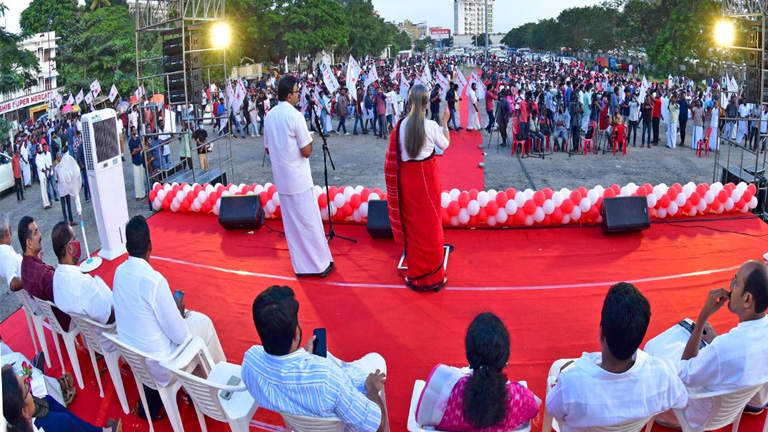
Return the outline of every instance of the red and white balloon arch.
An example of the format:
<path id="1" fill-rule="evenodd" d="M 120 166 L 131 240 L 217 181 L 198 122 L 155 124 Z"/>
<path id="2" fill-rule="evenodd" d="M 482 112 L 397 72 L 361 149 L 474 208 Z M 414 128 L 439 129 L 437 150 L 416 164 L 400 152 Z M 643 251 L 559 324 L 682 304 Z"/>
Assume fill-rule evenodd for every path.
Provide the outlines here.
<path id="1" fill-rule="evenodd" d="M 528 189 L 521 191 L 510 188 L 502 191 L 492 190 L 485 191 L 452 189 L 441 194 L 442 221 L 445 227 L 488 227 L 543 226 L 575 224 L 593 224 L 602 222 L 601 213 L 603 199 L 618 196 L 646 196 L 651 217 L 657 219 L 728 213 L 745 213 L 757 206 L 756 189 L 754 184 L 740 183 L 691 184 L 682 185 L 676 183 L 671 186 L 662 183 L 655 186 L 630 183 L 622 187 L 615 184 L 608 187 L 596 186 L 590 190 L 585 188 L 553 190 L 549 188 L 535 191 Z M 249 185 L 171 184 L 156 183 L 149 195 L 154 211 L 218 213 L 222 196 L 237 195 L 259 195 L 267 218 L 280 218 L 280 198 L 275 186 L 270 183 Z M 323 220 L 328 220 L 329 215 L 339 222 L 365 223 L 368 212 L 368 201 L 386 199 L 386 194 L 379 188 L 372 189 L 361 186 L 331 186 L 327 194 L 324 188 L 314 185 L 314 192 Z"/>

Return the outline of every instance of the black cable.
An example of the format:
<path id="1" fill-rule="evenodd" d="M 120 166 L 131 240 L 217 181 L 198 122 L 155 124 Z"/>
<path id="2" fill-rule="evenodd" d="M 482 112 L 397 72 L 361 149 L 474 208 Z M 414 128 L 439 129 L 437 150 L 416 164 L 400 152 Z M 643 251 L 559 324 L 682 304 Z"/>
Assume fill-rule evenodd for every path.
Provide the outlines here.
<path id="1" fill-rule="evenodd" d="M 532 178 L 528 172 L 519 154 L 515 150 L 516 157 L 520 165 L 523 172 L 527 178 L 531 187 L 531 189 L 536 190 L 538 190 L 537 189 Z"/>
<path id="2" fill-rule="evenodd" d="M 285 237 L 285 233 L 283 231 L 277 230 L 266 224 L 262 225 L 267 229 L 267 233 L 271 234 L 272 233 L 278 233 L 278 238 L 282 238 Z"/>

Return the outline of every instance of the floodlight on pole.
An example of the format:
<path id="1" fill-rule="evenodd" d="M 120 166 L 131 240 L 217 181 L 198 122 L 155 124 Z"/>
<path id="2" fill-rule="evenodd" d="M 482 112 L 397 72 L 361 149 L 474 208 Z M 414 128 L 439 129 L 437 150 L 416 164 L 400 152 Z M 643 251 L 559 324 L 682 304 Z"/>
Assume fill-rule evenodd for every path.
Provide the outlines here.
<path id="1" fill-rule="evenodd" d="M 734 26 L 732 22 L 728 20 L 721 20 L 716 23 L 714 31 L 714 39 L 717 45 L 725 47 L 732 46 L 734 41 L 735 35 L 735 31 Z"/>
<path id="2" fill-rule="evenodd" d="M 224 22 L 218 22 L 212 26 L 211 31 L 211 40 L 214 47 L 222 49 L 228 47 L 230 43 L 231 37 L 231 32 L 230 28 L 228 24 Z"/>

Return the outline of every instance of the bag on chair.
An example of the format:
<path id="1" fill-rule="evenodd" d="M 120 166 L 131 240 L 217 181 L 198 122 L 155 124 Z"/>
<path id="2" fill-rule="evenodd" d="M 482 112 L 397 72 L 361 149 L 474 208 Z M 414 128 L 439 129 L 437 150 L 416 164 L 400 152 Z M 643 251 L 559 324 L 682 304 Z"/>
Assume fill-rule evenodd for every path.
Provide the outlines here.
<path id="1" fill-rule="evenodd" d="M 594 133 L 594 127 L 590 126 L 587 131 L 584 138 L 587 139 L 593 139 Z"/>

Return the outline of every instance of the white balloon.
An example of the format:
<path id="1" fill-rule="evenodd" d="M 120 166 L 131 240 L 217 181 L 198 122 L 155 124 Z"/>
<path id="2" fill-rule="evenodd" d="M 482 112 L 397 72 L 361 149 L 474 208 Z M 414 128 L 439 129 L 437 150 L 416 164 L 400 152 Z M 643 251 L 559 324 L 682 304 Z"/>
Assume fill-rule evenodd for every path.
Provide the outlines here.
<path id="1" fill-rule="evenodd" d="M 498 222 L 498 223 L 502 224 L 506 223 L 509 217 L 509 216 L 505 209 L 504 208 L 500 208 L 495 216 L 495 217 Z"/>
<path id="2" fill-rule="evenodd" d="M 570 190 L 567 188 L 562 188 L 560 191 L 561 195 L 565 198 L 570 197 Z"/>
<path id="3" fill-rule="evenodd" d="M 273 185 L 271 182 L 267 182 L 266 184 L 265 182 L 264 189 L 267 190 Z"/>
<path id="4" fill-rule="evenodd" d="M 698 209 L 695 207 L 694 206 L 688 214 L 690 216 L 694 216 L 698 213 Z"/>
<path id="5" fill-rule="evenodd" d="M 233 194 L 236 194 L 234 193 L 238 192 L 237 186 L 233 185 L 232 185 L 227 189 Z"/>
<path id="6" fill-rule="evenodd" d="M 515 201 L 516 203 L 518 208 L 522 208 L 527 200 L 524 193 L 519 191 L 518 191 L 515 196 L 514 202 Z"/>
<path id="7" fill-rule="evenodd" d="M 561 223 L 564 225 L 570 224 L 571 218 L 569 214 L 565 214 L 567 215 L 564 215 Z"/>
<path id="8" fill-rule="evenodd" d="M 320 211 L 322 220 L 326 221 L 329 219 L 328 214 L 328 207 L 327 207 L 320 209 Z"/>
<path id="9" fill-rule="evenodd" d="M 535 210 L 533 217 L 534 217 L 534 221 L 538 223 L 542 222 L 544 220 L 545 216 L 544 210 L 540 207 Z"/>
<path id="10" fill-rule="evenodd" d="M 490 200 L 495 200 L 498 194 L 498 193 L 496 190 L 492 189 L 487 192 L 489 201 Z"/>
<path id="11" fill-rule="evenodd" d="M 684 206 L 687 200 L 687 198 L 684 194 L 680 193 L 682 194 L 678 194 L 674 202 L 676 203 L 678 207 L 680 207 Z"/>
<path id="12" fill-rule="evenodd" d="M 257 194 L 253 191 L 248 191 L 246 194 L 246 196 L 254 196 Z"/>
<path id="13" fill-rule="evenodd" d="M 372 193 L 369 195 L 368 202 L 375 200 L 379 200 L 381 199 L 379 195 L 376 193 Z"/>
<path id="14" fill-rule="evenodd" d="M 313 188 L 313 190 L 315 198 L 317 198 L 323 193 L 323 189 L 320 186 L 316 185 Z M 259 185 L 257 185 L 254 189 L 254 190 L 257 194 L 261 194 L 260 193 L 263 189 L 264 188 Z"/>
<path id="15" fill-rule="evenodd" d="M 508 200 L 504 208 L 507 214 L 508 215 L 512 215 L 516 213 L 518 209 L 517 201 L 513 200 Z"/>
<path id="16" fill-rule="evenodd" d="M 739 191 L 743 193 L 743 191 L 747 189 L 747 183 L 744 182 L 740 182 L 736 187 Z"/>
<path id="17" fill-rule="evenodd" d="M 210 194 L 215 188 L 210 184 L 206 184 L 205 187 L 205 191 Z"/>
<path id="18" fill-rule="evenodd" d="M 593 189 L 588 191 L 586 199 L 587 197 L 588 201 L 589 199 L 590 205 L 595 205 L 599 197 L 598 194 L 599 193 L 595 190 Z"/>
<path id="19" fill-rule="evenodd" d="M 213 213 L 218 216 L 220 211 L 220 207 L 218 205 L 213 208 Z M 271 216 L 270 214 L 269 216 Z"/>
<path id="20" fill-rule="evenodd" d="M 679 209 L 679 208 L 676 202 L 671 202 L 667 209 L 667 212 L 669 216 L 675 216 L 677 213 Z"/>
<path id="21" fill-rule="evenodd" d="M 532 226 L 534 222 L 534 217 L 531 215 L 527 215 L 525 220 L 524 223 L 527 226 Z"/>
<path id="22" fill-rule="evenodd" d="M 603 219 L 601 215 L 599 215 L 596 221 L 598 224 L 603 222 Z"/>
<path id="23" fill-rule="evenodd" d="M 555 207 L 559 207 L 562 203 L 564 198 L 563 199 L 563 194 L 559 191 L 557 191 L 553 193 L 552 198 L 551 198 L 555 206 Z"/>
<path id="24" fill-rule="evenodd" d="M 651 194 L 647 196 L 648 207 L 651 208 L 655 207 L 657 203 L 657 199 L 655 195 L 656 194 Z"/>
<path id="25" fill-rule="evenodd" d="M 449 194 L 452 201 L 453 201 L 457 200 L 459 195 L 460 195 L 460 191 L 458 189 L 454 188 L 453 190 L 452 188 Z"/>
<path id="26" fill-rule="evenodd" d="M 480 191 L 477 197 L 477 201 L 480 206 L 485 207 L 489 201 L 489 197 L 488 193 L 484 191 Z"/>
<path id="27" fill-rule="evenodd" d="M 276 206 L 280 206 L 279 193 L 277 192 L 276 191 L 273 195 L 272 200 L 275 204 Z"/>
<path id="28" fill-rule="evenodd" d="M 497 224 L 497 220 L 495 216 L 489 216 L 486 222 L 488 226 L 492 227 L 496 225 Z"/>
<path id="29" fill-rule="evenodd" d="M 547 215 L 551 215 L 555 209 L 555 205 L 552 199 L 547 199 L 542 206 L 543 212 Z"/>
<path id="30" fill-rule="evenodd" d="M 199 211 L 201 207 L 201 203 L 197 201 L 196 201 L 190 206 L 190 210 L 197 212 Z"/>
<path id="31" fill-rule="evenodd" d="M 748 208 L 751 209 L 753 209 L 757 207 L 758 201 L 756 197 L 754 195 L 750 200 L 748 204 Z"/>
<path id="32" fill-rule="evenodd" d="M 162 189 L 157 192 L 156 198 L 160 198 L 160 201 L 163 201 L 166 195 L 166 191 Z"/>
<path id="33" fill-rule="evenodd" d="M 699 212 L 703 213 L 707 207 L 707 204 L 704 199 L 700 200 L 698 205 L 696 206 L 699 211 Z"/>
<path id="34" fill-rule="evenodd" d="M 657 217 L 661 219 L 662 219 L 666 218 L 667 214 L 667 210 L 664 208 L 659 208 L 657 211 Z"/>
<path id="35" fill-rule="evenodd" d="M 365 188 L 361 185 L 357 185 L 354 189 L 354 193 L 360 194 L 364 189 Z"/>
<path id="36" fill-rule="evenodd" d="M 160 211 L 162 208 L 162 200 L 158 200 L 157 198 L 153 201 L 152 205 L 154 210 L 156 211 Z"/>
<path id="37" fill-rule="evenodd" d="M 529 188 L 524 191 L 524 196 L 525 194 L 526 199 L 532 199 L 534 194 L 534 191 L 531 189 Z"/>
<path id="38" fill-rule="evenodd" d="M 467 209 L 469 216 L 473 216 L 477 215 L 480 209 L 480 205 L 478 201 L 474 200 L 471 200 L 468 204 Z"/>
<path id="39" fill-rule="evenodd" d="M 178 202 L 174 201 L 175 202 L 172 202 L 170 207 L 171 211 L 176 212 L 179 210 L 180 205 Z"/>
<path id="40" fill-rule="evenodd" d="M 730 211 L 733 209 L 734 205 L 734 201 L 732 198 L 728 198 L 726 202 L 725 203 L 725 210 Z"/>
<path id="41" fill-rule="evenodd" d="M 265 207 L 265 211 L 269 213 L 274 213 L 276 209 L 277 206 L 275 204 L 273 200 L 268 200 Z"/>
<path id="42" fill-rule="evenodd" d="M 590 209 L 592 204 L 591 204 L 589 199 L 587 198 L 582 198 L 582 199 L 578 206 L 582 213 L 587 213 Z"/>
<path id="43" fill-rule="evenodd" d="M 459 221 L 458 216 L 452 216 L 450 222 L 451 226 L 458 226 L 460 222 Z"/>
<path id="44" fill-rule="evenodd" d="M 735 203 L 741 199 L 742 193 L 739 189 L 734 189 L 731 195 L 731 197 Z"/>
<path id="45" fill-rule="evenodd" d="M 621 188 L 620 192 L 620 196 L 624 197 L 632 195 L 631 194 L 629 187 L 625 186 Z"/>
<path id="46" fill-rule="evenodd" d="M 465 224 L 469 222 L 470 216 L 467 210 L 468 209 L 461 209 L 459 215 L 458 214 L 459 221 L 461 224 Z"/>
<path id="47" fill-rule="evenodd" d="M 333 206 L 329 208 L 331 208 L 330 215 L 332 217 L 336 215 L 338 212 L 339 210 L 340 209 L 334 206 Z"/>
<path id="48" fill-rule="evenodd" d="M 720 204 L 720 205 L 717 210 L 717 214 L 722 214 L 724 212 L 725 208 L 725 204 Z"/>
<path id="49" fill-rule="evenodd" d="M 746 205 L 739 210 L 741 213 L 745 213 L 749 211 L 749 206 Z"/>
<path id="50" fill-rule="evenodd" d="M 356 222 L 362 222 L 363 218 L 359 211 L 360 210 L 355 210 L 352 216 L 352 219 Z"/>
<path id="51" fill-rule="evenodd" d="M 359 210 L 360 214 L 363 218 L 367 218 L 368 214 L 368 210 L 369 204 L 366 202 L 362 202 L 364 203 L 361 203 L 358 210 Z"/>
<path id="52" fill-rule="evenodd" d="M 703 201 L 705 201 L 705 204 L 710 204 L 714 201 L 715 195 L 715 193 L 710 189 L 705 193 Z"/>
<path id="53" fill-rule="evenodd" d="M 446 192 L 442 192 L 441 195 L 441 207 L 443 208 L 447 208 L 451 200 L 450 195 Z"/>
<path id="54" fill-rule="evenodd" d="M 598 196 L 603 196 L 603 191 L 604 193 L 605 189 L 604 187 L 600 185 L 596 185 L 593 189 L 598 193 Z"/>
<path id="55" fill-rule="evenodd" d="M 573 211 L 571 213 L 571 219 L 575 221 L 576 220 L 577 220 L 581 217 L 582 213 L 579 207 L 574 207 Z"/>
<path id="56" fill-rule="evenodd" d="M 343 195 L 344 194 L 345 201 L 349 201 L 354 193 L 354 189 L 350 187 L 345 187 L 344 191 Z"/>
<path id="57" fill-rule="evenodd" d="M 176 193 L 175 198 L 176 200 L 183 201 L 186 195 L 182 190 L 180 190 Z"/>

